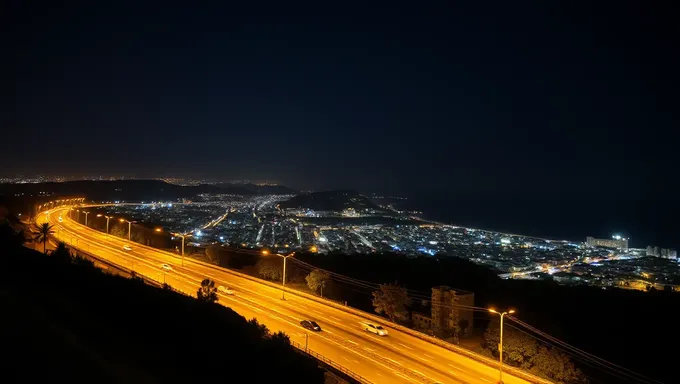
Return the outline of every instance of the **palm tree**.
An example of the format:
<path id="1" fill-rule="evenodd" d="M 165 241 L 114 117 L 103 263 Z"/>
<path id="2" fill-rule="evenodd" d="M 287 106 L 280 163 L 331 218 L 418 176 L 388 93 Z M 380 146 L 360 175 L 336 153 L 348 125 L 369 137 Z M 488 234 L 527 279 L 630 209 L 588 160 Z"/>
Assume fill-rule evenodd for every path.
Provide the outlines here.
<path id="1" fill-rule="evenodd" d="M 48 223 L 44 223 L 39 226 L 37 235 L 35 236 L 35 240 L 39 242 L 42 242 L 44 246 L 44 252 L 46 255 L 46 242 L 48 241 L 49 237 L 53 232 L 54 234 L 53 227 L 53 226 Z"/>

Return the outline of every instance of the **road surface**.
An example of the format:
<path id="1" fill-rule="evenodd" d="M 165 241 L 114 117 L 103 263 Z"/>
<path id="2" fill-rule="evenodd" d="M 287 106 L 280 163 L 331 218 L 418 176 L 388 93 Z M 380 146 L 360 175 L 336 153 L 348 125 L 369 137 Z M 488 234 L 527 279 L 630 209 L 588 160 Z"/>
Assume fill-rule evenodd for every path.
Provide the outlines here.
<path id="1" fill-rule="evenodd" d="M 234 295 L 219 294 L 219 303 L 229 307 L 246 318 L 255 318 L 273 331 L 282 331 L 288 334 L 291 340 L 304 346 L 307 336 L 309 349 L 329 359 L 374 383 L 469 383 L 490 384 L 498 382 L 498 369 L 479 362 L 382 324 L 389 332 L 388 336 L 382 337 L 366 332 L 362 324 L 366 319 L 322 303 L 288 293 L 285 300 L 281 300 L 281 289 L 233 274 L 224 269 L 195 262 L 167 252 L 148 247 L 91 229 L 68 218 L 68 208 L 57 208 L 48 213 L 41 213 L 37 218 L 37 223 L 48 222 L 54 225 L 57 238 L 80 249 L 85 250 L 111 262 L 132 269 L 138 273 L 161 282 L 166 282 L 174 288 L 194 296 L 202 280 L 206 278 L 214 280 L 216 284 L 230 287 L 235 291 Z M 300 326 L 299 322 L 304 319 L 315 320 L 322 328 L 322 332 L 310 332 Z M 503 378 L 506 384 L 528 383 L 528 381 L 504 373 Z M 123 250 L 123 245 L 129 245 L 132 249 L 128 251 Z M 171 269 L 163 268 L 163 264 L 169 265 Z M 57 221 L 62 214 L 63 222 Z"/>

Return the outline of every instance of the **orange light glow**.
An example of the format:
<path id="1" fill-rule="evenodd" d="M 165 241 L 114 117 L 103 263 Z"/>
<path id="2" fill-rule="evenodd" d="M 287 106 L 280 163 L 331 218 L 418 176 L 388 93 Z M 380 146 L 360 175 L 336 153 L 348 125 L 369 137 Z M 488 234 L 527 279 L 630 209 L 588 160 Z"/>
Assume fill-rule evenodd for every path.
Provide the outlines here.
<path id="1" fill-rule="evenodd" d="M 268 255 L 269 253 L 269 251 L 267 250 L 262 250 L 262 254 L 264 255 Z"/>

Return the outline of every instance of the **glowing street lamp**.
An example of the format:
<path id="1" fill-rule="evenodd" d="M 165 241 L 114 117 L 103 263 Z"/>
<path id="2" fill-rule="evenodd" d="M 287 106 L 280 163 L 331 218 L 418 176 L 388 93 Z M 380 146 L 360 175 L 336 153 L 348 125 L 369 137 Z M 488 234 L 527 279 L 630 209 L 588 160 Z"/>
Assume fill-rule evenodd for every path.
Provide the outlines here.
<path id="1" fill-rule="evenodd" d="M 106 218 L 106 232 L 107 236 L 109 232 L 109 220 L 114 217 L 110 216 L 108 216 L 100 214 L 97 214 L 97 217 L 102 217 Z"/>
<path id="2" fill-rule="evenodd" d="M 505 315 L 512 314 L 516 311 L 511 310 L 504 312 L 499 312 L 492 308 L 488 311 L 500 315 L 500 333 L 499 354 L 499 384 L 503 384 L 502 378 L 503 374 L 503 320 Z"/>
<path id="3" fill-rule="evenodd" d="M 172 233 L 173 236 L 180 237 L 181 239 L 181 266 L 183 266 L 184 250 L 185 237 L 189 237 L 194 236 L 190 234 L 192 233 L 179 234 L 181 233 Z"/>
<path id="4" fill-rule="evenodd" d="M 128 227 L 128 240 L 131 241 L 131 225 L 132 223 L 136 223 L 136 221 L 131 221 L 121 218 L 119 220 L 121 223 L 126 222 L 127 222 L 129 226 Z"/>
<path id="5" fill-rule="evenodd" d="M 287 258 L 295 256 L 295 252 L 290 253 L 292 254 L 286 255 L 282 255 L 277 253 L 273 254 L 275 255 L 283 258 L 284 261 L 283 266 L 282 289 L 282 300 L 285 300 L 285 294 L 286 272 L 286 262 Z M 268 256 L 271 253 L 267 250 L 262 250 L 262 255 Z"/>

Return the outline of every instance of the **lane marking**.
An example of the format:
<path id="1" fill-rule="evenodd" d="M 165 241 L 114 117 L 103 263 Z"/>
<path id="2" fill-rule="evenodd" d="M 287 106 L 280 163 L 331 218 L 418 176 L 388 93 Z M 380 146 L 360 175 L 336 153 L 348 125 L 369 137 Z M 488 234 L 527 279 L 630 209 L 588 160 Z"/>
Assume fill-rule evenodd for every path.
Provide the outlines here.
<path id="1" fill-rule="evenodd" d="M 84 240 L 88 242 L 93 242 L 92 246 L 96 249 L 99 248 L 105 250 L 110 249 L 109 254 L 123 260 L 127 261 L 131 258 L 136 260 L 142 263 L 142 265 L 146 264 L 151 270 L 159 270 L 158 266 L 154 265 L 148 260 L 133 254 L 133 255 L 123 253 L 115 247 L 116 245 L 111 241 L 102 241 L 95 238 L 91 240 L 90 236 L 85 237 L 75 233 L 75 236 Z M 214 267 L 210 268 L 204 268 L 192 270 L 186 270 L 193 275 L 201 276 L 207 274 L 201 269 L 210 270 L 214 268 L 219 272 L 225 276 L 219 279 L 221 280 L 228 276 L 230 279 L 224 281 L 236 279 L 246 279 L 237 275 L 232 275 L 226 271 L 221 271 L 220 268 Z M 187 283 L 191 286 L 192 285 L 198 285 L 196 284 L 192 284 L 193 280 L 197 283 L 201 281 L 201 280 L 185 274 L 178 271 L 176 271 L 176 279 L 181 280 L 187 279 Z M 253 310 L 259 312 L 263 312 L 258 308 L 247 303 L 248 302 L 254 302 L 259 306 L 263 306 L 268 310 L 277 312 L 278 313 L 282 313 L 272 309 L 261 303 L 249 300 L 250 299 L 243 299 L 244 303 L 239 303 L 246 305 L 248 309 Z M 152 256 L 151 251 L 147 252 L 138 252 L 138 254 L 142 254 L 143 256 L 148 257 L 154 261 L 159 260 L 168 262 L 165 260 L 167 257 L 160 258 L 157 254 L 161 254 L 161 252 L 154 250 Z M 352 350 L 340 345 L 340 347 L 374 362 L 380 365 L 384 366 L 385 365 L 368 357 L 363 355 L 359 354 Z M 385 348 L 394 348 L 394 346 L 384 342 L 376 340 L 370 340 L 373 342 L 379 342 L 385 346 Z M 339 327 L 345 332 L 345 328 L 351 333 L 359 333 L 358 330 L 351 328 L 345 327 Z M 261 290 L 279 291 L 275 289 L 267 286 L 268 287 L 258 287 L 258 290 L 263 291 Z M 271 295 L 267 295 L 259 293 L 256 293 L 256 295 L 264 297 L 269 301 L 272 301 Z M 277 318 L 284 322 L 289 323 L 299 328 L 299 325 L 291 323 L 288 321 L 275 316 Z M 360 317 L 353 314 L 346 314 L 350 317 L 360 319 Z M 108 243 L 114 244 L 115 251 L 114 253 L 114 249 L 109 248 Z M 414 349 L 404 344 L 398 343 L 408 349 L 412 350 Z M 302 304 L 294 303 L 303 308 L 309 308 Z M 387 359 L 394 363 L 401 366 L 401 364 L 391 359 Z M 64 232 L 68 233 L 72 233 L 70 230 L 65 228 Z M 192 260 L 188 260 L 190 266 L 194 266 Z M 252 282 L 253 285 L 260 285 L 263 283 Z M 230 283 L 238 286 L 242 286 L 241 284 L 235 283 Z M 286 314 L 285 316 L 291 318 L 295 317 Z M 108 260 L 116 264 L 117 264 L 114 260 Z M 336 344 L 333 340 L 326 340 Z M 459 368 L 454 366 L 454 368 L 463 371 Z M 369 348 L 365 348 L 367 350 L 374 351 Z M 120 242 L 122 240 L 116 239 L 115 240 Z M 108 259 L 105 255 L 104 260 Z M 177 259 L 171 260 L 177 262 Z M 338 310 L 334 308 L 330 308 L 333 310 Z M 274 293 L 278 295 L 278 291 Z M 485 381 L 489 380 L 481 378 Z M 236 300 L 231 298 L 230 298 L 230 300 Z M 314 312 L 319 313 L 318 310 Z M 337 319 L 336 316 L 332 318 Z M 412 381 L 409 377 L 407 379 Z M 77 230 L 81 230 L 79 227 Z M 293 302 L 291 299 L 291 305 Z M 91 244 L 86 244 L 89 246 Z M 357 343 L 351 342 L 355 344 Z M 251 283 L 250 281 L 247 282 Z"/>
<path id="2" fill-rule="evenodd" d="M 410 350 L 412 350 L 414 349 L 402 343 L 397 343 L 400 345 Z"/>
<path id="3" fill-rule="evenodd" d="M 357 364 L 361 364 L 355 359 L 351 359 L 344 356 L 342 356 L 340 357 L 350 362 L 356 363 Z"/>
<path id="4" fill-rule="evenodd" d="M 386 357 L 384 358 L 392 362 L 397 365 L 402 366 L 402 364 L 390 358 Z"/>
<path id="5" fill-rule="evenodd" d="M 395 374 L 395 375 L 407 380 L 417 383 L 420 383 L 420 381 L 416 381 L 416 380 L 406 376 L 402 374 L 395 371 L 392 372 Z"/>
<path id="6" fill-rule="evenodd" d="M 486 382 L 493 383 L 492 381 L 482 377 L 480 377 L 480 379 Z"/>
<path id="7" fill-rule="evenodd" d="M 346 340 L 346 341 L 355 345 L 357 345 L 359 344 L 351 340 L 347 339 Z"/>
<path id="8" fill-rule="evenodd" d="M 424 353 L 423 355 L 429 358 L 433 359 L 433 357 L 429 355 Z"/>
<path id="9" fill-rule="evenodd" d="M 448 364 L 449 366 L 460 371 L 464 371 L 464 370 L 458 367 L 451 364 Z"/>
<path id="10" fill-rule="evenodd" d="M 450 370 L 448 372 L 453 375 L 455 376 L 459 376 L 458 375 L 457 373 Z"/>

